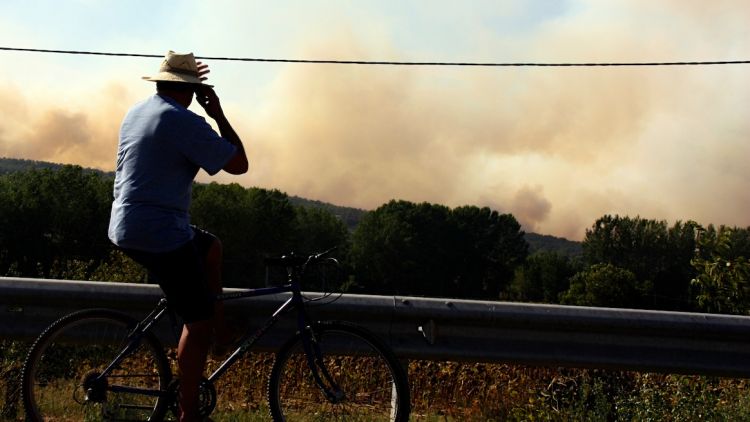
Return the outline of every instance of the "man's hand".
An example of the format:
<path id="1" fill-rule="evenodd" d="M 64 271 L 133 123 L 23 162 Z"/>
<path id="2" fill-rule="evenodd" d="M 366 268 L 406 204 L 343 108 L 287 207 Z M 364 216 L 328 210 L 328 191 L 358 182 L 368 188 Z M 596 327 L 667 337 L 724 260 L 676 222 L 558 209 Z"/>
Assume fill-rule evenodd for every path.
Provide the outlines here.
<path id="1" fill-rule="evenodd" d="M 211 72 L 208 68 L 208 65 L 200 61 L 196 61 L 198 71 L 198 75 L 202 82 L 208 79 L 207 76 L 203 76 Z"/>
<path id="2" fill-rule="evenodd" d="M 235 175 L 247 172 L 249 166 L 246 154 L 241 140 L 234 130 L 225 116 L 221 107 L 219 99 L 213 88 L 207 85 L 197 85 L 195 94 L 197 102 L 205 110 L 209 117 L 213 118 L 218 124 L 221 135 L 229 142 L 238 148 L 235 154 L 224 167 L 223 170 Z M 208 65 L 198 61 L 197 64 L 199 78 L 203 81 L 207 80 L 206 74 L 210 72 Z"/>
<path id="3" fill-rule="evenodd" d="M 204 109 L 209 116 L 215 120 L 223 115 L 219 99 L 216 93 L 211 87 L 203 85 L 198 85 L 196 89 L 196 100 Z M 208 65 L 200 61 L 197 62 L 198 75 L 201 81 L 205 81 L 209 78 L 206 76 L 210 71 Z"/>
<path id="4" fill-rule="evenodd" d="M 221 107 L 219 99 L 213 88 L 205 85 L 198 85 L 196 91 L 196 99 L 200 106 L 205 110 L 209 117 L 217 120 L 223 117 L 223 111 Z"/>

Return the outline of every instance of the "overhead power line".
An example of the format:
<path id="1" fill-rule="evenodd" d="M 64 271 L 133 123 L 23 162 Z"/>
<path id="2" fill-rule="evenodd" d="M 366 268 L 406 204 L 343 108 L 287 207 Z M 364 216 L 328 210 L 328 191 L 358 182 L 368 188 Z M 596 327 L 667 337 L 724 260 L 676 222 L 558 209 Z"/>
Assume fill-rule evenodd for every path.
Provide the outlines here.
<path id="1" fill-rule="evenodd" d="M 428 62 L 394 61 L 337 60 L 311 59 L 259 58 L 237 57 L 224 57 L 196 56 L 196 59 L 218 61 L 266 62 L 281 63 L 328 64 L 357 65 L 423 66 L 454 66 L 477 67 L 600 67 L 655 66 L 690 66 L 723 65 L 750 64 L 750 60 L 704 61 L 674 61 L 652 62 L 442 62 L 432 61 Z M 163 58 L 163 55 L 111 52 L 41 49 L 6 47 L 0 47 L 0 50 L 8 51 L 61 54 L 131 57 L 156 58 Z"/>

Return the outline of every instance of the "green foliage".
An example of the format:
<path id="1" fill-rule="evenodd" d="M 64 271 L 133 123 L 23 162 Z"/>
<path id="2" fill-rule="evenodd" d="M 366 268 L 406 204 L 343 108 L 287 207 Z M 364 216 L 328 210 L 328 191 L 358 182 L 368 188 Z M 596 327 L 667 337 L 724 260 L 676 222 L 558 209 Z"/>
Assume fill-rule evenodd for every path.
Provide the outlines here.
<path id="1" fill-rule="evenodd" d="M 717 231 L 712 226 L 707 229 L 701 228 L 697 253 L 692 263 L 697 273 L 696 277 L 692 280 L 692 284 L 696 291 L 696 299 L 700 308 L 706 312 L 740 314 L 747 314 L 750 309 L 750 263 L 746 257 L 747 230 L 734 229 L 722 227 Z"/>
<path id="2" fill-rule="evenodd" d="M 41 170 L 42 169 L 47 169 L 56 170 L 60 169 L 63 165 L 40 161 L 22 159 L 4 158 L 0 158 L 0 174 L 4 174 L 27 171 L 33 169 Z"/>
<path id="3" fill-rule="evenodd" d="M 336 246 L 340 247 L 338 254 L 344 256 L 348 250 L 349 233 L 345 225 L 328 210 L 321 208 L 311 208 L 292 205 L 287 195 L 279 191 L 256 188 L 245 188 L 237 184 L 224 184 L 213 183 L 206 185 L 195 184 L 193 191 L 193 200 L 191 208 L 192 223 L 213 233 L 221 239 L 224 252 L 224 285 L 228 287 L 257 287 L 265 284 L 266 269 L 262 260 L 268 256 L 276 256 L 294 251 L 301 254 L 321 251 Z"/>
<path id="4" fill-rule="evenodd" d="M 590 265 L 606 263 L 628 270 L 635 276 L 640 295 L 632 298 L 632 302 L 619 304 L 623 307 L 689 310 L 689 283 L 694 273 L 690 263 L 694 247 L 695 223 L 691 222 L 686 223 L 678 222 L 671 228 L 663 221 L 606 215 L 596 221 L 592 229 L 588 229 L 582 245 L 585 264 Z"/>
<path id="5" fill-rule="evenodd" d="M 747 420 L 750 415 L 749 398 L 745 380 L 723 380 L 719 378 L 677 375 L 645 374 L 633 375 L 633 384 L 629 394 L 616 396 L 617 420 L 657 421 L 689 421 L 706 420 L 710 421 Z"/>
<path id="6" fill-rule="evenodd" d="M 362 218 L 366 213 L 366 211 L 361 209 L 348 207 L 338 206 L 320 201 L 307 199 L 295 196 L 290 196 L 290 202 L 298 208 L 322 210 L 327 212 L 334 216 L 346 226 L 350 232 L 355 230 Z"/>
<path id="7" fill-rule="evenodd" d="M 706 312 L 746 314 L 750 311 L 750 229 L 702 227 L 693 222 L 668 225 L 663 221 L 614 216 L 602 216 L 586 233 L 581 261 L 554 247 L 542 247 L 529 257 L 526 236 L 513 216 L 478 207 L 447 208 L 439 205 L 392 201 L 365 215 L 351 236 L 350 219 L 320 204 L 293 202 L 281 191 L 215 184 L 194 186 L 193 222 L 220 236 L 224 245 L 226 286 L 262 285 L 264 278 L 263 257 L 293 251 L 304 253 L 340 245 L 339 256 L 353 266 L 358 292 L 495 299 L 499 296 L 517 300 L 595 306 L 685 309 L 692 305 Z M 436 420 L 673 420 L 750 420 L 750 385 L 744 380 L 579 370 L 552 370 L 501 365 L 411 362 L 415 407 Z M 122 253 L 113 249 L 106 237 L 113 179 L 75 166 L 59 166 L 53 169 L 27 169 L 0 175 L 0 275 L 133 282 L 145 282 L 145 271 Z M 16 375 L 24 344 L 0 341 L 1 372 L 7 380 Z M 9 397 L 16 391 L 0 384 L 0 396 Z M 248 405 L 247 395 L 240 391 L 244 405 Z"/>
<path id="8" fill-rule="evenodd" d="M 634 218 L 606 215 L 596 221 L 593 228 L 587 230 L 583 246 L 584 257 L 590 264 L 601 263 L 609 263 L 624 268 L 628 268 L 638 277 L 642 279 L 653 279 L 656 271 L 663 267 L 664 253 L 668 246 L 667 237 L 667 225 L 665 221 L 648 220 L 638 217 Z"/>
<path id="9" fill-rule="evenodd" d="M 636 279 L 631 271 L 617 267 L 611 264 L 595 264 L 588 269 L 573 276 L 570 281 L 570 288 L 561 295 L 561 304 L 585 306 L 623 307 L 623 304 L 632 303 L 637 294 Z"/>
<path id="10" fill-rule="evenodd" d="M 747 380 L 694 376 L 583 369 L 530 367 L 517 365 L 455 362 L 410 361 L 409 366 L 413 415 L 422 415 L 425 420 L 448 421 L 695 421 L 745 421 L 750 415 L 750 398 Z"/>
<path id="11" fill-rule="evenodd" d="M 143 282 L 148 277 L 140 266 L 113 248 L 106 236 L 112 199 L 112 179 L 95 172 L 87 171 L 77 166 L 58 166 L 53 169 L 30 169 L 0 175 L 0 275 L 16 276 L 113 281 Z M 345 226 L 328 211 L 321 209 L 296 208 L 290 204 L 287 195 L 276 190 L 246 189 L 236 184 L 224 185 L 194 185 L 192 213 L 194 223 L 216 234 L 223 241 L 225 254 L 225 278 L 227 286 L 263 285 L 264 279 L 263 257 L 292 251 L 309 252 L 340 245 L 342 255 L 346 254 L 349 233 Z"/>
<path id="12" fill-rule="evenodd" d="M 529 235 L 537 252 L 527 258 L 529 245 L 514 216 L 472 206 L 451 209 L 440 205 L 392 201 L 369 213 L 351 212 L 344 208 L 290 197 L 279 191 L 213 183 L 194 186 L 192 212 L 193 222 L 222 238 L 225 255 L 225 285 L 232 287 L 264 285 L 266 272 L 262 261 L 265 256 L 291 252 L 306 253 L 338 246 L 337 256 L 354 275 L 352 289 L 360 292 L 488 299 L 507 298 L 515 300 L 555 303 L 560 298 L 566 303 L 624 307 L 688 310 L 744 314 L 750 309 L 748 280 L 750 250 L 749 229 L 701 227 L 695 222 L 678 222 L 670 227 L 664 221 L 606 215 L 596 221 L 581 244 L 547 236 Z M 139 266 L 112 248 L 106 236 L 111 203 L 112 177 L 76 166 L 0 160 L 18 170 L 0 175 L 0 275 L 144 282 L 146 274 Z M 697 233 L 700 237 L 699 254 L 695 255 Z M 579 260 L 575 253 L 577 246 L 583 250 Z M 356 231 L 350 229 L 359 221 Z"/>
<path id="13" fill-rule="evenodd" d="M 353 236 L 351 257 L 356 270 L 357 282 L 367 291 L 376 293 L 422 295 L 497 299 L 500 292 L 510 280 L 514 270 L 526 257 L 528 248 L 519 225 L 511 215 L 498 213 L 487 208 L 462 207 L 452 210 L 446 207 L 427 203 L 417 204 L 405 201 L 392 201 L 364 216 Z"/>
<path id="14" fill-rule="evenodd" d="M 295 211 L 285 194 L 276 190 L 267 190 L 255 188 L 248 189 L 236 184 L 222 184 L 213 183 L 206 185 L 195 184 L 191 209 L 192 223 L 214 234 L 220 238 L 224 247 L 224 274 L 225 286 L 244 287 L 264 285 L 264 269 L 263 258 L 267 255 L 277 255 L 290 251 L 294 227 Z"/>
<path id="15" fill-rule="evenodd" d="M 348 228 L 342 220 L 326 208 L 299 206 L 295 208 L 294 234 L 293 239 L 294 250 L 303 254 L 307 254 L 337 248 L 328 256 L 336 258 L 340 261 L 341 268 L 332 265 L 326 266 L 320 266 L 307 273 L 303 282 L 305 289 L 313 291 L 332 292 L 330 291 L 345 292 L 352 288 L 351 282 L 347 276 L 351 270 L 348 265 L 347 258 L 350 248 L 350 236 Z"/>
<path id="16" fill-rule="evenodd" d="M 573 241 L 563 238 L 553 236 L 534 233 L 526 233 L 525 238 L 529 245 L 529 251 L 532 255 L 536 253 L 545 252 L 549 252 L 572 258 L 580 257 L 583 253 L 582 247 L 582 243 L 578 241 Z"/>
<path id="17" fill-rule="evenodd" d="M 528 256 L 528 245 L 524 238 L 524 234 L 519 224 L 511 214 L 500 214 L 485 207 L 464 206 L 456 208 L 451 212 L 449 223 L 455 227 L 455 239 L 451 245 L 450 256 L 457 258 L 453 286 L 456 290 L 448 292 L 451 297 L 458 297 L 496 299 L 509 283 L 515 270 Z"/>
<path id="18" fill-rule="evenodd" d="M 347 227 L 342 220 L 326 209 L 312 207 L 296 206 L 295 210 L 294 233 L 294 241 L 295 249 L 300 252 L 305 253 L 327 250 L 333 247 L 337 247 L 337 254 L 344 256 L 348 253 L 349 245 L 349 232 Z"/>
<path id="19" fill-rule="evenodd" d="M 53 277 L 60 273 L 60 266 L 67 261 L 77 261 L 98 263 L 105 259 L 109 251 L 109 242 L 107 238 L 107 230 L 111 201 L 112 181 L 90 172 L 85 172 L 80 166 L 63 166 L 58 170 L 30 170 L 0 176 L 0 274 L 19 273 L 28 276 Z"/>
<path id="20" fill-rule="evenodd" d="M 122 252 L 118 250 L 112 250 L 107 260 L 98 266 L 92 273 L 90 277 L 91 280 L 130 283 L 146 283 L 148 279 L 147 271 L 139 264 L 134 261 Z"/>
<path id="21" fill-rule="evenodd" d="M 555 252 L 538 252 L 529 256 L 522 265 L 517 268 L 508 293 L 510 299 L 525 302 L 558 303 L 560 294 L 567 290 L 570 285 L 570 278 L 578 272 L 581 266 L 580 261 Z"/>
<path id="22" fill-rule="evenodd" d="M 431 286 L 433 291 L 439 291 L 443 284 L 436 277 L 442 278 L 440 274 L 444 264 L 450 258 L 447 248 L 451 235 L 448 225 L 449 208 L 427 204 L 416 204 L 404 201 L 392 201 L 365 215 L 353 235 L 352 246 L 352 261 L 356 271 L 357 282 L 366 291 L 378 294 L 425 294 L 426 287 Z"/>

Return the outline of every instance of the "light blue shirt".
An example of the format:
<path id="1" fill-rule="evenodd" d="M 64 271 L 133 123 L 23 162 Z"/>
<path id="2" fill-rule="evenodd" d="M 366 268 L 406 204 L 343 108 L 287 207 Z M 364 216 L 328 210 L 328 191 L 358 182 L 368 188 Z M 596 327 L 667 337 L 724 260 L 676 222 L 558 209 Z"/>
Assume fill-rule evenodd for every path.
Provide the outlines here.
<path id="1" fill-rule="evenodd" d="M 121 247 L 151 252 L 166 252 L 176 249 L 193 238 L 189 213 L 193 181 L 200 167 L 212 176 L 220 171 L 236 152 L 236 147 L 216 133 L 204 119 L 168 97 L 157 94 L 135 105 L 127 114 L 122 123 L 120 131 L 114 187 L 114 196 L 108 234 L 111 241 Z"/>

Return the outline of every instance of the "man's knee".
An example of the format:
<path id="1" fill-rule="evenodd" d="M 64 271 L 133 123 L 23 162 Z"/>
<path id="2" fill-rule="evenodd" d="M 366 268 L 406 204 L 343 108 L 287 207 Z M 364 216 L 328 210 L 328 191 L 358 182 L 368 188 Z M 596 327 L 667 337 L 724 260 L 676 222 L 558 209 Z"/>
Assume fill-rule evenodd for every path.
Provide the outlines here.
<path id="1" fill-rule="evenodd" d="M 221 242 L 217 237 L 211 244 L 208 250 L 206 258 L 206 263 L 208 267 L 212 267 L 214 268 L 221 265 L 223 258 L 223 246 Z"/>
<path id="2" fill-rule="evenodd" d="M 191 322 L 184 325 L 183 331 L 183 335 L 191 340 L 205 340 L 209 339 L 213 329 L 213 326 L 211 320 L 200 320 L 202 321 Z"/>

